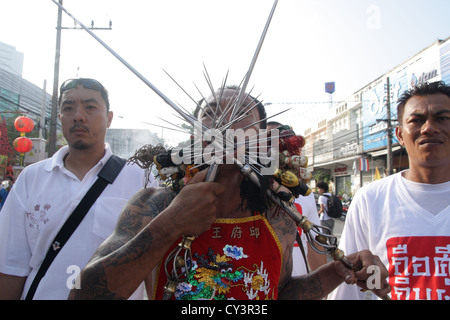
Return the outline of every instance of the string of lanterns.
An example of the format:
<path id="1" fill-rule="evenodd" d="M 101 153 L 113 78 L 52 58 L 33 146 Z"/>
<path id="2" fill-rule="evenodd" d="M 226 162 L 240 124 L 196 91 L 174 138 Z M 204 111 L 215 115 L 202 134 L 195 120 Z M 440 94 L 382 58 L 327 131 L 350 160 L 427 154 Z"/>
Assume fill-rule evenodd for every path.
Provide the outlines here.
<path id="1" fill-rule="evenodd" d="M 14 125 L 16 129 L 20 132 L 20 137 L 16 138 L 13 143 L 13 147 L 16 151 L 20 153 L 21 159 L 21 165 L 23 165 L 24 154 L 32 150 L 33 144 L 31 140 L 25 136 L 25 134 L 32 131 L 35 125 L 33 120 L 24 116 L 20 116 L 15 119 Z"/>

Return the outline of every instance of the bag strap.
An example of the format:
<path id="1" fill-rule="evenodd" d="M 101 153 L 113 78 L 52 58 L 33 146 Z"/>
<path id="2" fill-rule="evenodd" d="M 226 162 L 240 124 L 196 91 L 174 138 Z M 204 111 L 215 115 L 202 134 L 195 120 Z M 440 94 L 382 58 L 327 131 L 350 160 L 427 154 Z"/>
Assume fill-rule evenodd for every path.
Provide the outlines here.
<path id="1" fill-rule="evenodd" d="M 90 208 L 109 183 L 111 185 L 126 163 L 126 160 L 114 155 L 112 155 L 98 174 L 98 178 L 85 195 L 69 217 L 60 230 L 54 239 L 34 279 L 26 296 L 25 300 L 32 300 L 32 299 L 41 279 L 45 276 L 46 272 L 57 255 L 75 230 L 81 222 Z"/>
<path id="2" fill-rule="evenodd" d="M 329 208 L 328 207 L 328 199 L 329 201 L 332 196 L 331 192 L 330 195 L 327 195 L 323 194 L 323 197 L 324 195 L 327 199 L 327 207 L 325 211 L 328 213 Z"/>

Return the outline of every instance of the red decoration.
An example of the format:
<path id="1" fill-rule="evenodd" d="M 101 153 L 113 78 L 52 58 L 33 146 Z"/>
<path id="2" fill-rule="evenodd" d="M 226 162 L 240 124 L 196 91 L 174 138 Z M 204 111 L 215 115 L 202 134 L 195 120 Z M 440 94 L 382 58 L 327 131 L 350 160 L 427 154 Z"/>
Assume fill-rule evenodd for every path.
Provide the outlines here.
<path id="1" fill-rule="evenodd" d="M 25 153 L 29 152 L 32 148 L 33 145 L 31 140 L 29 138 L 23 137 L 19 137 L 14 140 L 13 145 L 14 149 L 20 153 Z"/>
<path id="2" fill-rule="evenodd" d="M 14 123 L 15 128 L 20 132 L 27 133 L 33 130 L 34 126 L 34 122 L 33 120 L 29 118 L 24 116 L 19 116 L 21 117 L 17 117 Z"/>
<path id="3" fill-rule="evenodd" d="M 8 155 L 12 153 L 13 151 L 8 138 L 7 127 L 6 123 L 5 118 L 3 118 L 0 124 L 0 134 L 1 132 L 0 141 L 0 155 Z"/>
<path id="4" fill-rule="evenodd" d="M 6 167 L 6 175 L 12 175 L 12 176 L 14 175 L 14 171 L 13 166 L 9 165 Z"/>
<path id="5" fill-rule="evenodd" d="M 300 135 L 296 135 L 290 130 L 286 130 L 281 132 L 280 137 L 280 141 L 279 150 L 282 152 L 286 150 L 287 150 L 290 155 L 300 155 L 300 149 L 304 147 L 305 143 L 305 141 L 304 137 Z"/>

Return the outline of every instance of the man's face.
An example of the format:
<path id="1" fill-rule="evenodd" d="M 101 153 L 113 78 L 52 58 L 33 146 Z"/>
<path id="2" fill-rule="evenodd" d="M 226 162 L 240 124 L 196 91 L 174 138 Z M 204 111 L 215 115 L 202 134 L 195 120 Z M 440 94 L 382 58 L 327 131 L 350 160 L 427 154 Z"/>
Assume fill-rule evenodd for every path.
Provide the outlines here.
<path id="1" fill-rule="evenodd" d="M 241 107 L 234 112 L 240 111 L 237 117 L 233 115 L 233 118 L 240 120 L 235 122 L 231 118 L 233 112 L 231 107 L 238 98 L 239 92 L 233 89 L 225 89 L 222 93 L 219 91 L 202 103 L 202 109 L 199 115 L 199 119 L 202 124 L 208 128 L 213 129 L 220 129 L 218 130 L 207 130 L 212 132 L 203 135 L 203 146 L 206 153 L 214 154 L 220 158 L 230 151 L 234 150 L 234 154 L 229 154 L 223 162 L 229 164 L 233 163 L 231 155 L 243 162 L 244 154 L 253 152 L 253 156 L 257 157 L 257 150 L 253 148 L 257 144 L 258 134 L 260 126 L 259 122 L 260 118 L 259 111 L 255 106 L 256 104 L 253 98 L 248 97 L 241 102 Z M 222 141 L 223 149 L 226 153 L 215 153 L 220 150 L 218 148 L 211 153 L 208 144 L 211 140 L 218 142 Z M 215 100 L 220 98 L 220 104 Z M 231 126 L 222 127 L 229 124 L 232 122 Z M 209 134 L 215 138 L 210 139 Z M 248 145 L 246 138 L 250 141 Z M 249 149 L 246 148 L 250 145 Z"/>
<path id="2" fill-rule="evenodd" d="M 85 88 L 81 84 L 76 87 L 62 93 L 60 105 L 60 112 L 59 116 L 62 126 L 64 136 L 70 147 L 80 150 L 85 150 L 94 147 L 103 147 L 105 138 L 106 130 L 110 125 L 114 114 L 110 111 L 107 113 L 106 104 L 102 97 L 100 92 L 95 90 Z"/>
<path id="3" fill-rule="evenodd" d="M 404 145 L 408 153 L 411 166 L 434 167 L 438 166 L 447 167 L 450 165 L 450 98 L 443 94 L 433 94 L 435 95 L 416 96 L 409 99 L 404 108 L 403 119 L 399 119 L 399 125 L 396 129 L 396 133 L 400 144 Z"/>
<path id="4" fill-rule="evenodd" d="M 239 91 L 232 89 L 224 89 L 223 94 L 219 91 L 216 92 L 215 97 L 210 95 L 202 105 L 202 111 L 200 114 L 200 119 L 203 124 L 209 128 L 215 127 L 214 120 L 218 120 L 222 115 L 222 113 L 225 113 L 225 119 L 222 125 L 230 122 L 231 112 L 229 107 L 234 101 L 238 99 Z M 241 104 L 240 110 L 241 109 L 249 110 L 245 112 L 245 116 L 240 121 L 233 124 L 232 129 L 252 128 L 256 130 L 260 129 L 260 124 L 255 122 L 260 120 L 259 112 L 256 107 L 252 108 L 256 103 L 255 103 L 253 98 L 247 97 Z M 215 98 L 214 97 L 221 98 L 219 106 Z"/>

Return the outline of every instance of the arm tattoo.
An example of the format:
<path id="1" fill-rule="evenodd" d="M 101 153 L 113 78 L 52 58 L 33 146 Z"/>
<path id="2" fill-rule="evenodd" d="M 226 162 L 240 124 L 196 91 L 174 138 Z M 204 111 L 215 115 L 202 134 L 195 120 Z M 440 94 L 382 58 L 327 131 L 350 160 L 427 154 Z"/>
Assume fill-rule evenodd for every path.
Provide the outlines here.
<path id="1" fill-rule="evenodd" d="M 310 274 L 300 277 L 292 278 L 293 259 L 292 254 L 293 246 L 296 240 L 297 226 L 295 222 L 288 214 L 281 210 L 270 215 L 270 221 L 282 245 L 284 251 L 283 256 L 282 274 L 280 279 L 279 288 L 279 299 L 319 299 L 323 297 L 323 292 L 320 277 L 316 274 Z"/>
<path id="2" fill-rule="evenodd" d="M 324 295 L 322 288 L 322 284 L 320 278 L 318 274 L 308 274 L 303 276 L 290 279 L 284 287 L 282 292 L 280 292 L 279 298 L 289 300 L 293 299 L 294 300 L 306 300 L 321 299 Z"/>
<path id="3" fill-rule="evenodd" d="M 167 207 L 176 195 L 168 189 L 143 189 L 130 199 L 122 212 L 116 228 L 116 232 L 120 234 L 127 234 L 131 238 L 141 230 L 154 218 Z"/>
<path id="4" fill-rule="evenodd" d="M 122 266 L 126 267 L 128 263 L 138 261 L 143 254 L 150 249 L 153 242 L 153 235 L 149 232 L 141 232 L 156 216 L 168 206 L 176 195 L 168 189 L 155 189 L 151 188 L 141 190 L 131 198 L 123 209 L 113 235 L 106 240 L 98 249 L 91 260 L 81 274 L 81 289 L 72 289 L 69 298 L 76 298 L 85 299 L 89 298 L 106 299 L 127 299 L 109 290 L 108 281 L 110 277 L 121 277 L 122 275 L 113 274 L 109 275 L 108 270 L 123 270 Z M 144 279 L 136 279 L 137 286 Z M 144 266 L 138 266 L 143 270 Z M 130 277 L 135 276 L 131 273 Z M 136 271 L 130 270 L 132 273 Z M 128 276 L 123 275 L 124 278 Z M 129 242 L 133 239 L 132 243 Z"/>
<path id="5" fill-rule="evenodd" d="M 174 193 L 166 189 L 142 189 L 131 198 L 123 209 L 112 237 L 108 238 L 99 248 L 93 257 L 103 257 L 120 248 L 133 238 L 147 225 L 162 211 L 168 206 L 175 196 Z"/>

